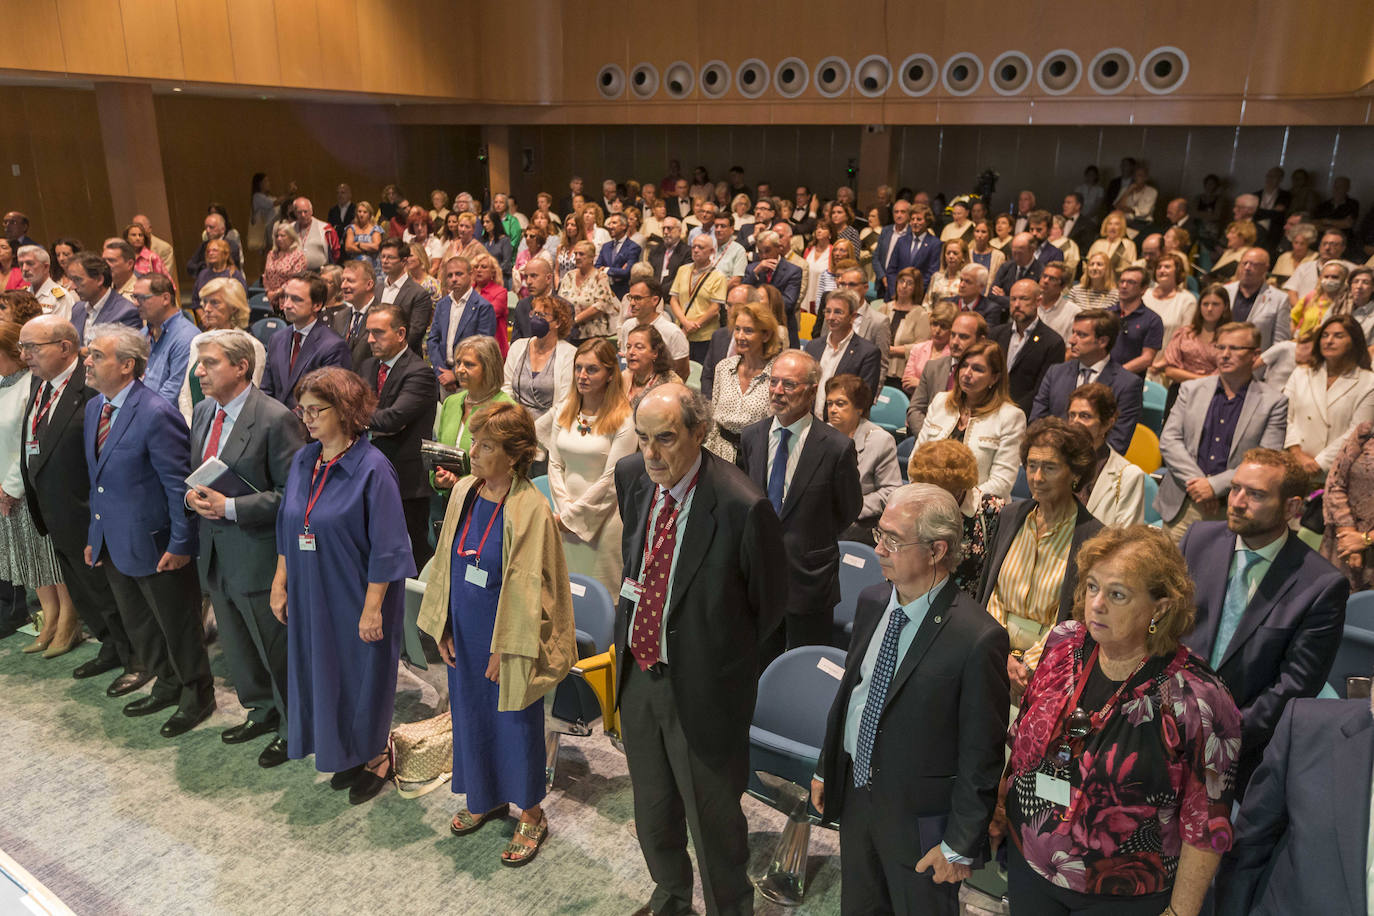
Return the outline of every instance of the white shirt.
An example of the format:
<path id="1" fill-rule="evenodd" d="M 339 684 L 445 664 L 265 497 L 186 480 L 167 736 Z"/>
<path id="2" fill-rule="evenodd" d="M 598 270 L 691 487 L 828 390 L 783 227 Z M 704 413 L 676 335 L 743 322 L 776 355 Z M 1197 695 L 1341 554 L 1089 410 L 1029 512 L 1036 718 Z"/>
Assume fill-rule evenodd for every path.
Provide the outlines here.
<path id="1" fill-rule="evenodd" d="M 701 467 L 702 458 L 699 452 L 693 464 L 676 484 L 666 492 L 670 492 L 680 507 L 675 523 L 676 535 L 673 554 L 669 569 L 667 597 L 665 601 L 661 630 L 660 659 L 665 663 L 669 661 L 667 639 L 669 614 L 672 604 L 675 575 L 686 526 L 688 521 L 696 490 L 692 485 Z M 653 504 L 649 516 L 648 534 L 649 539 L 657 525 L 659 513 L 664 509 L 664 488 L 657 485 Z M 641 582 L 645 574 L 644 563 L 640 569 Z M 646 546 L 651 546 L 651 541 L 646 539 Z M 629 631 L 633 633 L 633 619 Z"/>
<path id="2" fill-rule="evenodd" d="M 650 325 L 659 331 L 671 360 L 678 360 L 687 358 L 689 354 L 689 342 L 679 326 L 666 315 L 661 307 Z M 626 343 L 629 332 L 638 326 L 638 319 L 632 316 L 624 322 L 619 330 L 619 348 L 622 353 L 626 350 Z"/>
<path id="3" fill-rule="evenodd" d="M 837 346 L 832 347 L 827 336 L 819 363 L 821 373 L 818 383 L 815 410 L 817 416 L 824 416 L 825 390 L 827 381 L 835 375 L 836 369 L 854 334 L 852 328 L 850 332 Z"/>
<path id="4" fill-rule="evenodd" d="M 249 384 L 227 404 L 219 404 L 212 398 L 208 400 L 216 405 L 217 410 L 222 409 L 225 414 L 214 457 L 218 457 L 222 452 L 228 440 L 237 419 L 246 403 L 249 394 L 253 386 Z M 226 499 L 223 511 L 226 520 L 237 522 L 235 499 L 231 497 Z M 193 461 L 204 456 L 192 456 Z"/>
<path id="5" fill-rule="evenodd" d="M 1018 330 L 1014 320 L 1011 324 L 1011 333 L 1009 338 L 1006 364 L 1009 367 L 1015 364 L 1017 356 L 1039 323 L 1038 316 L 1029 323 L 1024 333 Z"/>
<path id="6" fill-rule="evenodd" d="M 95 303 L 87 303 L 87 316 L 83 331 L 83 343 L 88 345 L 92 342 L 94 327 L 100 323 L 99 314 L 111 296 L 113 289 L 109 287 Z"/>
<path id="7" fill-rule="evenodd" d="M 1283 290 L 1295 293 L 1300 299 L 1317 289 L 1321 269 L 1326 265 L 1319 262 L 1319 258 L 1314 258 L 1297 266 L 1292 274 L 1283 286 Z M 1357 265 L 1347 260 L 1337 258 L 1337 262 L 1345 265 L 1347 271 L 1354 269 Z"/>
<path id="8" fill-rule="evenodd" d="M 446 343 L 445 356 L 451 364 L 454 350 L 456 330 L 459 325 L 472 292 L 472 288 L 470 285 L 468 289 L 457 301 L 451 300 L 449 319 L 446 336 Z"/>
<path id="9" fill-rule="evenodd" d="M 35 297 L 43 307 L 44 314 L 54 314 L 70 321 L 72 303 L 75 297 L 67 290 L 53 280 L 50 275 L 34 293 Z"/>
<path id="10" fill-rule="evenodd" d="M 381 301 L 385 304 L 390 304 L 394 302 L 399 292 L 409 279 L 408 275 L 403 271 L 396 281 L 386 281 L 383 288 Z"/>
<path id="11" fill-rule="evenodd" d="M 728 278 L 743 277 L 748 257 L 747 253 L 739 243 L 732 238 L 723 246 L 718 246 L 714 264 L 715 268 Z"/>
<path id="12" fill-rule="evenodd" d="M 64 386 L 73 374 L 79 360 L 74 360 L 70 365 L 50 382 L 44 383 L 50 386 L 52 403 L 48 409 L 48 415 L 50 416 L 57 399 Z M 42 388 L 40 387 L 39 397 L 35 398 L 34 405 L 25 418 L 24 437 L 26 441 L 30 439 L 31 435 L 33 416 L 41 406 Z"/>
<path id="13" fill-rule="evenodd" d="M 788 441 L 783 494 L 785 499 L 791 484 L 805 440 L 815 419 L 811 413 L 805 413 L 802 417 L 787 427 L 783 427 L 775 416 L 770 427 L 765 481 L 771 479 L 776 452 L 781 438 L 781 432 L 784 428 L 790 430 L 791 434 Z"/>
<path id="14" fill-rule="evenodd" d="M 1101 373 L 1107 365 L 1110 359 L 1110 354 L 1096 363 L 1085 367 L 1080 361 L 1079 386 L 1097 381 Z M 1089 373 L 1085 379 L 1082 374 L 1085 370 Z"/>
<path id="15" fill-rule="evenodd" d="M 1057 332 L 1067 344 L 1074 318 L 1080 310 L 1076 304 L 1068 300 L 1061 294 L 1054 304 L 1048 307 L 1042 305 L 1038 311 L 1038 317 L 1044 324 Z"/>

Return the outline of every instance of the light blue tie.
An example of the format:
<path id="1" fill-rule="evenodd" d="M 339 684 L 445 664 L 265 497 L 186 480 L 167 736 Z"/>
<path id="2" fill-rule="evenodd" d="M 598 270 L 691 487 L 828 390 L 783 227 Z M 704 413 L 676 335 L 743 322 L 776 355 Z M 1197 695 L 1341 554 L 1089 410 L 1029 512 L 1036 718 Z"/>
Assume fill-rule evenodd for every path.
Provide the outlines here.
<path id="1" fill-rule="evenodd" d="M 781 515 L 783 506 L 788 456 L 788 443 L 792 434 L 790 429 L 784 427 L 779 430 L 779 442 L 775 450 L 772 468 L 770 472 L 767 487 L 767 494 L 777 514 Z"/>
<path id="2" fill-rule="evenodd" d="M 1229 578 L 1216 638 L 1211 655 L 1210 662 L 1214 670 L 1219 665 L 1239 624 L 1249 600 L 1249 591 L 1246 576 L 1249 569 L 1261 556 L 1256 552 L 1251 550 L 1243 550 L 1237 558 L 1234 570 Z"/>
<path id="3" fill-rule="evenodd" d="M 856 788 L 869 785 L 871 771 L 871 757 L 876 735 L 878 721 L 885 704 L 887 692 L 896 668 L 898 644 L 901 632 L 909 620 L 901 606 L 894 608 L 883 638 L 873 672 L 860 724 L 853 766 L 853 777 Z"/>

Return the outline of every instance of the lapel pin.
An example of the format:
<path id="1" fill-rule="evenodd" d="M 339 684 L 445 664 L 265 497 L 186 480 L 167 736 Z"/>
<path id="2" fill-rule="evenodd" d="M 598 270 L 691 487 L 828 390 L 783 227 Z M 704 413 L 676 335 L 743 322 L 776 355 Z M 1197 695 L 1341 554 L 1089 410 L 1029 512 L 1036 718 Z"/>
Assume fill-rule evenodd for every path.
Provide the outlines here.
<path id="1" fill-rule="evenodd" d="M 938 624 L 942 622 L 942 616 L 937 616 L 934 618 L 934 622 Z"/>

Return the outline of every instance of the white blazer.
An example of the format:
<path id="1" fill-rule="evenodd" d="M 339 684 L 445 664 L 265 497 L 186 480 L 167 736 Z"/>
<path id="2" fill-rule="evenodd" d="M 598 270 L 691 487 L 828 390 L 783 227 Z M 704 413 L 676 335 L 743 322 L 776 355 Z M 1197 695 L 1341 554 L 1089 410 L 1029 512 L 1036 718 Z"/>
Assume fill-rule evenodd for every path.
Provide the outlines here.
<path id="1" fill-rule="evenodd" d="M 30 393 L 32 376 L 30 370 L 24 369 L 14 383 L 0 390 L 0 486 L 7 495 L 17 499 L 25 497 L 20 463 L 26 405 Z"/>
<path id="2" fill-rule="evenodd" d="M 979 478 L 977 486 L 983 493 L 1008 498 L 1017 476 L 1020 464 L 1020 449 L 1026 427 L 1026 416 L 1014 402 L 1008 402 L 994 412 L 973 418 L 965 432 L 963 442 L 972 452 L 977 462 Z M 932 401 L 917 439 L 917 445 L 949 438 L 957 426 L 959 415 L 952 405 L 950 392 L 939 392 Z"/>
<path id="3" fill-rule="evenodd" d="M 1324 472 L 1329 471 L 1341 446 L 1355 426 L 1374 419 L 1374 372 L 1357 367 L 1343 374 L 1327 387 L 1327 371 L 1324 365 L 1314 370 L 1308 367 L 1297 367 L 1285 385 L 1284 392 L 1288 399 L 1288 415 L 1285 448 L 1297 445 L 1306 453 L 1313 456 Z"/>
<path id="4" fill-rule="evenodd" d="M 1145 472 L 1110 448 L 1108 458 L 1086 502 L 1086 507 L 1105 527 L 1123 527 L 1144 522 L 1145 494 Z"/>
<path id="5" fill-rule="evenodd" d="M 554 377 L 553 406 L 535 422 L 537 439 L 541 447 L 547 451 L 552 436 L 555 415 L 573 386 L 574 364 L 577 348 L 565 340 L 559 340 L 555 347 L 553 358 Z M 520 338 L 510 344 L 504 366 L 502 391 L 514 399 L 513 383 L 523 364 L 531 338 Z"/>

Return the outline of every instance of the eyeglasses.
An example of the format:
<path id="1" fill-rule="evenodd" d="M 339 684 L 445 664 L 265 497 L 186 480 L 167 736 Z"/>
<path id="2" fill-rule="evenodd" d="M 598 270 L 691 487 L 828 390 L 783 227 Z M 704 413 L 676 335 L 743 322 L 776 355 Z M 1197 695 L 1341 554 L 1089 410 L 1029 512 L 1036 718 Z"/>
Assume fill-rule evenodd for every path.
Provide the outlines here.
<path id="1" fill-rule="evenodd" d="M 837 282 L 836 287 L 850 289 L 863 289 L 867 288 L 868 283 L 858 282 Z"/>
<path id="2" fill-rule="evenodd" d="M 313 421 L 317 419 L 320 413 L 326 410 L 332 409 L 332 405 L 313 406 L 308 408 L 298 405 L 291 410 L 297 418 L 307 421 Z"/>
<path id="3" fill-rule="evenodd" d="M 786 393 L 791 393 L 798 389 L 803 384 L 793 380 L 774 377 L 770 377 L 768 384 L 769 389 L 777 388 Z"/>
<path id="4" fill-rule="evenodd" d="M 872 533 L 874 544 L 883 548 L 890 553 L 894 553 L 900 549 L 922 543 L 919 539 L 909 542 L 898 542 L 893 534 L 875 528 Z"/>
<path id="5" fill-rule="evenodd" d="M 51 341 L 33 342 L 22 342 L 18 344 L 18 348 L 21 353 L 30 353 L 35 352 L 39 347 L 60 343 L 62 341 L 50 340 Z"/>
<path id="6" fill-rule="evenodd" d="M 1214 348 L 1219 354 L 1241 353 L 1256 349 L 1254 347 L 1245 347 L 1225 345 L 1215 345 Z"/>

